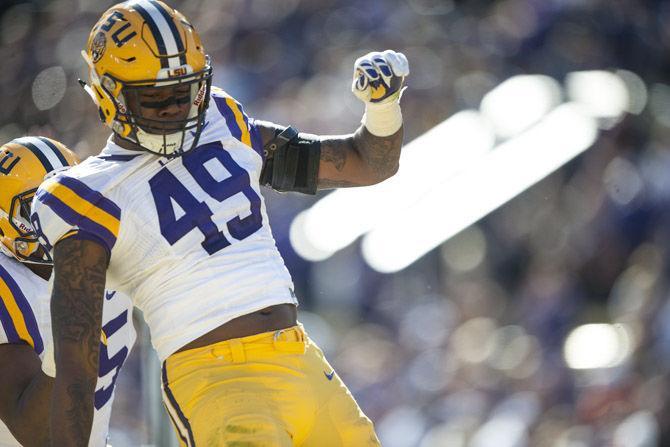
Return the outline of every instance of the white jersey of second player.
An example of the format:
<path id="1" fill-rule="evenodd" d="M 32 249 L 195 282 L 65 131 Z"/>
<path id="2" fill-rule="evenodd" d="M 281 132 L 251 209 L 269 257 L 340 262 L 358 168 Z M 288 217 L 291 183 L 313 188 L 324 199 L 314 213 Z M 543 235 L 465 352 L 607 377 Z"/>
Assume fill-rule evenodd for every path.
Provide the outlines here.
<path id="1" fill-rule="evenodd" d="M 213 88 L 204 128 L 197 147 L 176 158 L 166 158 L 145 152 L 125 150 L 109 140 L 103 152 L 41 184 L 33 204 L 32 220 L 45 246 L 50 247 L 58 241 L 75 234 L 96 240 L 108 249 L 111 254 L 107 277 L 109 287 L 129 294 L 135 305 L 142 310 L 151 332 L 152 342 L 162 361 L 189 342 L 234 318 L 277 304 L 297 302 L 292 291 L 293 284 L 272 236 L 259 184 L 263 153 L 260 134 L 237 102 L 223 91 Z"/>
<path id="2" fill-rule="evenodd" d="M 0 344 L 13 343 L 27 343 L 44 360 L 47 347 L 51 347 L 50 284 L 29 270 L 26 266 L 4 255 L 0 255 Z M 119 372 L 135 342 L 136 334 L 132 321 L 132 304 L 127 296 L 120 293 L 106 291 L 103 309 L 103 335 L 101 335 L 99 377 L 96 385 L 94 417 L 89 446 L 94 447 L 106 446 L 115 386 Z M 4 424 L 0 420 L 0 447 L 11 446 L 20 446 Z"/>

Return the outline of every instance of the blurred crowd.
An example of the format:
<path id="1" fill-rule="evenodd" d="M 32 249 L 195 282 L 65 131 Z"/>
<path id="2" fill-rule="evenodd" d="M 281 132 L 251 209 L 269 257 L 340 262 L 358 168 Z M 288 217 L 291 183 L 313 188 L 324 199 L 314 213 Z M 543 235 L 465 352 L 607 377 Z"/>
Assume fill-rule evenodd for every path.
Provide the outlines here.
<path id="1" fill-rule="evenodd" d="M 400 273 L 385 276 L 366 267 L 356 243 L 319 264 L 305 262 L 292 250 L 288 236 L 291 219 L 316 198 L 266 192 L 266 202 L 276 240 L 296 283 L 304 323 L 375 424 L 385 447 L 670 446 L 670 286 L 666 277 L 670 267 L 670 150 L 670 2 L 656 0 L 172 0 L 197 28 L 214 65 L 214 82 L 240 101 L 249 115 L 321 134 L 348 133 L 358 125 L 363 108 L 349 92 L 353 60 L 371 50 L 395 49 L 408 55 L 411 72 L 402 102 L 407 142 L 460 110 L 478 107 L 483 95 L 506 78 L 521 73 L 547 74 L 561 81 L 569 71 L 620 68 L 636 73 L 647 85 L 646 108 L 604 131 L 592 149 Z M 103 9 L 114 2 L 86 0 L 4 0 L 0 5 L 0 98 L 0 141 L 28 134 L 40 134 L 61 140 L 84 157 L 99 152 L 108 134 L 76 79 L 88 76 L 79 53 Z M 113 420 L 113 446 L 146 444 L 154 439 L 138 397 L 143 378 L 139 347 L 121 374 Z M 627 344 L 617 363 L 583 369 L 569 363 L 564 345 L 573 328 L 590 323 L 616 324 L 625 328 Z M 608 348 L 598 338 L 579 340 L 588 356 Z"/>

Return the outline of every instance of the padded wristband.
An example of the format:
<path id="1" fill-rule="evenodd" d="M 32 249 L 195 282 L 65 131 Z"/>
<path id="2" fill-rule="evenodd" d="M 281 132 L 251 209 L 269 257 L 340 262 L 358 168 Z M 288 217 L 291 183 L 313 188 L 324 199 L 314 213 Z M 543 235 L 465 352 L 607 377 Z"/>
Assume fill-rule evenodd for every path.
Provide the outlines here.
<path id="1" fill-rule="evenodd" d="M 278 191 L 283 192 L 293 191 L 308 194 L 315 194 L 317 190 L 317 185 L 320 156 L 320 141 L 302 137 L 294 128 L 288 127 L 265 146 L 266 160 L 260 178 L 260 184 L 269 186 Z"/>

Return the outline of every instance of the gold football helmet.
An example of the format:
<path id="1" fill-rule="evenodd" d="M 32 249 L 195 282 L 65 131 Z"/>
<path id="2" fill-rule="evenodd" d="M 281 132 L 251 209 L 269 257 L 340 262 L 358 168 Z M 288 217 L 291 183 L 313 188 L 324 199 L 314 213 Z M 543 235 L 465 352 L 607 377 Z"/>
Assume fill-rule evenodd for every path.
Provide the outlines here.
<path id="1" fill-rule="evenodd" d="M 71 166 L 78 164 L 79 160 L 77 156 L 61 143 L 44 137 L 23 137 L 11 141 L 0 148 L 0 252 L 23 262 L 41 264 L 51 264 L 49 254 L 38 254 L 39 242 L 30 220 L 31 203 L 38 186 L 47 177 Z"/>
<path id="2" fill-rule="evenodd" d="M 196 145 L 203 126 L 209 99 L 212 70 L 198 34 L 188 20 L 179 12 L 156 0 L 132 0 L 115 5 L 105 12 L 90 33 L 86 50 L 81 52 L 89 67 L 90 85 L 82 84 L 98 107 L 101 121 L 122 138 L 137 144 L 147 151 L 165 156 L 178 155 Z M 170 106 L 180 107 L 183 114 L 159 116 L 146 111 L 164 109 Z M 185 140 L 192 135 L 192 143 L 185 148 Z"/>

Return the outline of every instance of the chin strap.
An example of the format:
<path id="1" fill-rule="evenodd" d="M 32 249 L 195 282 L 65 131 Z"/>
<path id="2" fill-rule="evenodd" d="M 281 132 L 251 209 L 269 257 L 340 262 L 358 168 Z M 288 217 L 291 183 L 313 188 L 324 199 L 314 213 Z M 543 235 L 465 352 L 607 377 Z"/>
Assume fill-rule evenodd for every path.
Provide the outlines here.
<path id="1" fill-rule="evenodd" d="M 141 146 L 148 149 L 154 153 L 161 154 L 165 156 L 170 157 L 183 147 L 183 141 L 184 137 L 183 132 L 179 132 L 165 135 L 151 134 L 137 127 L 136 133 L 137 143 Z"/>

